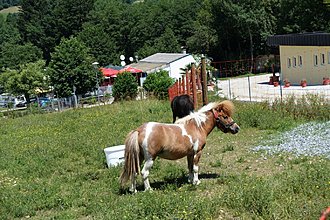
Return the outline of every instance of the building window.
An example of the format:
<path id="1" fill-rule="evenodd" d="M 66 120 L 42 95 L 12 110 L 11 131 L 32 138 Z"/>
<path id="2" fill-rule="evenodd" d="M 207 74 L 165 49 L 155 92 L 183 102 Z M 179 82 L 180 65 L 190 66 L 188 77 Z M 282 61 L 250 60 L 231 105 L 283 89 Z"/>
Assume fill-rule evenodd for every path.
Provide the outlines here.
<path id="1" fill-rule="evenodd" d="M 302 64 L 302 56 L 300 54 L 298 57 L 298 64 L 301 68 Z"/>
<path id="2" fill-rule="evenodd" d="M 325 65 L 325 55 L 326 54 L 322 53 L 320 55 L 320 63 L 321 65 Z"/>
<path id="3" fill-rule="evenodd" d="M 314 60 L 313 58 L 314 66 L 318 66 L 318 55 L 316 54 L 314 54 Z"/>
<path id="4" fill-rule="evenodd" d="M 328 64 L 330 64 L 330 50 L 328 53 Z"/>
<path id="5" fill-rule="evenodd" d="M 291 66 L 291 58 L 287 58 L 287 65 L 289 69 Z"/>
<path id="6" fill-rule="evenodd" d="M 295 57 L 293 57 L 293 67 L 296 67 L 297 65 L 297 58 Z"/>

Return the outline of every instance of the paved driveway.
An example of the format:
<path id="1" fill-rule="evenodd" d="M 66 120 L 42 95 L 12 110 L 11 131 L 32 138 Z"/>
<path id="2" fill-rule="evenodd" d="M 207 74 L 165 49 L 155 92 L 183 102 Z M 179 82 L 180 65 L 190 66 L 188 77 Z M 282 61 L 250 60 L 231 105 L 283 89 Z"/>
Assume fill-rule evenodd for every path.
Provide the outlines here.
<path id="1" fill-rule="evenodd" d="M 309 94 L 317 94 L 323 96 L 330 102 L 330 85 L 309 86 L 305 87 L 301 87 L 300 85 L 292 86 L 285 88 L 282 86 L 275 87 L 268 84 L 269 78 L 272 74 L 267 74 L 263 75 L 253 76 L 249 77 L 237 78 L 226 80 L 218 80 L 219 96 L 225 97 L 229 99 L 233 99 L 245 101 L 268 101 L 272 102 L 276 99 L 285 98 L 293 95 L 298 98 L 304 95 Z"/>

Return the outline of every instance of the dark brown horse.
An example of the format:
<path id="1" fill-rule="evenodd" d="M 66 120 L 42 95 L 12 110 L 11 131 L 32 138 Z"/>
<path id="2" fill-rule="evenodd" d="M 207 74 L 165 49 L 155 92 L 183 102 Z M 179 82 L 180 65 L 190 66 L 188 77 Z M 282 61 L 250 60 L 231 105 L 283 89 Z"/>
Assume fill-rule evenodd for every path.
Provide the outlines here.
<path id="1" fill-rule="evenodd" d="M 125 143 L 125 164 L 120 178 L 121 186 L 131 179 L 131 191 L 136 193 L 136 175 L 140 173 L 141 162 L 145 161 L 143 168 L 141 172 L 144 182 L 145 190 L 151 189 L 148 178 L 150 168 L 152 167 L 154 161 L 157 156 L 171 160 L 176 160 L 181 158 L 187 156 L 189 175 L 188 181 L 196 185 L 200 183 L 198 176 L 198 163 L 204 147 L 206 143 L 206 139 L 215 126 L 225 133 L 230 132 L 235 135 L 239 130 L 239 126 L 233 121 L 232 116 L 234 107 L 231 101 L 225 101 L 218 103 L 210 103 L 202 108 L 198 111 L 178 120 L 175 124 L 166 124 L 153 122 L 149 122 L 142 125 L 128 134 Z"/>
<path id="2" fill-rule="evenodd" d="M 177 117 L 180 118 L 182 118 L 188 115 L 194 111 L 194 104 L 192 99 L 190 96 L 185 94 L 186 95 L 175 96 L 171 102 L 171 107 L 173 115 L 173 123 L 175 122 Z"/>

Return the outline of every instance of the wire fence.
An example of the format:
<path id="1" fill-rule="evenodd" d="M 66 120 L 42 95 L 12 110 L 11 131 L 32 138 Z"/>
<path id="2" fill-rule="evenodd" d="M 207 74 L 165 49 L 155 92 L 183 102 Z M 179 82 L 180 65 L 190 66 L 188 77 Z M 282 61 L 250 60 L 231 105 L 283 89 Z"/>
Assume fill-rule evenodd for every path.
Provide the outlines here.
<path id="1" fill-rule="evenodd" d="M 217 91 L 218 95 L 227 99 L 244 101 L 259 102 L 265 101 L 272 102 L 276 100 L 283 100 L 290 97 L 300 98 L 307 95 L 317 95 L 325 98 L 326 102 L 330 102 L 330 85 L 325 85 L 309 86 L 303 87 L 299 85 L 291 85 L 287 87 L 280 83 L 276 86 L 268 84 L 272 74 L 265 74 L 263 75 L 251 76 L 239 78 L 233 78 L 225 80 L 217 80 Z"/>

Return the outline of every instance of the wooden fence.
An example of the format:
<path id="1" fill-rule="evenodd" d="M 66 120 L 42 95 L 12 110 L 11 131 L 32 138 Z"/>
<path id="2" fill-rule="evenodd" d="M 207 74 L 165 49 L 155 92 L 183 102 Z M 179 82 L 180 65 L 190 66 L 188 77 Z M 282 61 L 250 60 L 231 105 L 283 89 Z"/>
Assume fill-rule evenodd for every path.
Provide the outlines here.
<path id="1" fill-rule="evenodd" d="M 191 70 L 186 72 L 181 78 L 176 81 L 174 85 L 169 88 L 168 91 L 170 102 L 175 97 L 180 95 L 187 94 L 192 97 L 194 104 L 194 108 L 196 109 L 204 105 L 208 104 L 207 91 L 207 84 L 206 65 L 205 58 L 202 58 L 201 62 L 202 61 L 200 66 L 196 68 L 195 64 L 193 63 L 192 62 Z"/>

